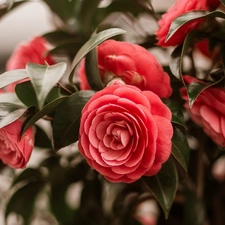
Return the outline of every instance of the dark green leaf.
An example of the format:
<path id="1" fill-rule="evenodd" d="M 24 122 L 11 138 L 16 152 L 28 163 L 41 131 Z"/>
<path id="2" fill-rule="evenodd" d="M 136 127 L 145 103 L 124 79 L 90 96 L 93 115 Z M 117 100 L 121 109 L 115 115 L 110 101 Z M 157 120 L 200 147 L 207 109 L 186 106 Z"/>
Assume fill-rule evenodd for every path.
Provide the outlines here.
<path id="1" fill-rule="evenodd" d="M 224 80 L 224 76 L 220 78 L 221 79 L 214 82 L 207 83 L 193 82 L 187 87 L 187 91 L 189 100 L 189 104 L 190 108 L 192 107 L 195 101 L 200 94 L 202 92 L 208 88 L 215 85 L 219 83 L 223 80 Z"/>
<path id="2" fill-rule="evenodd" d="M 46 105 L 40 110 L 36 112 L 25 121 L 24 124 L 22 131 L 22 134 L 31 126 L 35 124 L 38 120 L 42 118 L 46 115 L 50 114 L 56 110 L 59 106 L 66 98 L 67 97 L 61 97 L 51 102 Z"/>
<path id="3" fill-rule="evenodd" d="M 24 225 L 29 225 L 33 210 L 35 202 L 37 196 L 43 188 L 45 184 L 46 183 L 41 180 L 36 180 L 28 183 L 20 188 L 13 194 L 8 203 L 6 207 L 5 215 L 5 219 L 7 218 L 9 214 L 13 212 L 17 214 L 22 216 L 24 220 Z"/>
<path id="4" fill-rule="evenodd" d="M 0 128 L 1 128 L 13 122 L 23 115 L 26 111 L 28 109 L 22 108 L 21 107 L 21 106 L 16 105 L 12 103 L 7 103 L 5 102 L 0 104 Z"/>
<path id="5" fill-rule="evenodd" d="M 172 23 L 169 30 L 166 40 L 167 42 L 179 29 L 180 28 L 187 23 L 194 20 L 203 18 L 214 17 L 225 18 L 225 14 L 223 12 L 219 11 L 208 12 L 206 11 L 194 11 L 183 14 L 175 19 Z"/>
<path id="6" fill-rule="evenodd" d="M 177 124 L 181 125 L 182 126 L 186 129 L 186 126 L 183 114 L 181 109 L 179 105 L 175 102 L 168 99 L 167 99 L 163 101 L 168 107 L 171 111 L 172 115 L 172 119 L 171 122 Z"/>
<path id="7" fill-rule="evenodd" d="M 53 131 L 54 145 L 56 149 L 59 149 L 75 142 L 78 140 L 79 126 L 80 124 L 81 112 L 84 106 L 94 93 L 93 91 L 81 91 L 73 94 L 64 101 L 56 112 L 53 122 Z"/>
<path id="8" fill-rule="evenodd" d="M 41 179 L 42 178 L 42 174 L 41 173 L 38 169 L 31 168 L 27 168 L 21 172 L 14 180 L 12 184 L 12 186 L 13 186 L 21 182 L 24 182 L 24 184 L 30 182 L 36 181 Z"/>
<path id="9" fill-rule="evenodd" d="M 72 66 L 72 70 L 74 69 L 81 60 L 81 59 L 85 57 L 87 53 L 88 53 L 98 45 L 109 38 L 110 38 L 117 35 L 125 33 L 126 31 L 123 30 L 118 28 L 111 28 L 98 33 L 91 37 L 81 48 L 76 55 L 73 61 Z M 69 78 L 70 83 L 73 84 L 73 74 L 71 74 Z"/>
<path id="10" fill-rule="evenodd" d="M 36 95 L 38 102 L 39 109 L 41 109 L 42 108 L 49 93 L 56 84 L 62 77 L 64 74 L 66 70 L 66 63 L 62 62 L 62 63 L 55 64 L 51 66 L 47 65 L 44 66 L 36 64 L 30 63 L 27 64 L 26 69 L 30 77 L 32 85 L 33 85 Z"/>
<path id="11" fill-rule="evenodd" d="M 29 107 L 32 106 L 38 107 L 38 105 L 36 95 L 33 87 L 30 81 L 26 81 L 28 82 L 23 82 L 16 85 L 15 88 L 15 92 L 17 96 L 23 104 L 24 104 Z"/>
<path id="12" fill-rule="evenodd" d="M 85 71 L 87 78 L 89 84 L 92 89 L 97 91 L 102 89 L 103 88 L 103 84 L 101 80 L 99 69 L 98 67 L 97 52 L 96 48 L 95 48 L 87 54 L 85 60 Z"/>
<path id="13" fill-rule="evenodd" d="M 194 42 L 195 38 L 201 34 L 199 31 L 195 30 L 194 30 L 190 32 L 189 32 L 184 41 L 183 45 L 179 46 L 173 51 L 171 55 L 171 59 L 169 63 L 169 66 L 172 73 L 176 78 L 182 82 L 184 86 L 186 86 L 183 80 L 182 74 L 183 64 L 183 58 L 190 48 Z"/>
<path id="14" fill-rule="evenodd" d="M 175 158 L 182 167 L 186 173 L 188 172 L 188 168 L 190 153 L 190 151 L 186 136 L 178 129 L 176 128 L 174 128 L 174 132 L 172 140 L 172 153 Z"/>
<path id="15" fill-rule="evenodd" d="M 65 31 L 61 30 L 57 30 L 50 32 L 46 33 L 43 35 L 42 35 L 47 41 L 53 45 L 57 45 L 62 42 L 65 42 L 65 40 L 69 40 L 71 41 L 75 39 L 75 36 Z"/>
<path id="16" fill-rule="evenodd" d="M 27 71 L 24 69 L 17 69 L 19 70 L 14 70 L 8 71 L 0 75 L 0 88 L 2 88 L 10 84 L 18 81 L 29 77 Z"/>
<path id="17" fill-rule="evenodd" d="M 178 181 L 178 177 L 176 168 L 172 159 L 171 158 L 165 163 L 164 163 L 159 173 L 154 176 L 150 177 L 147 177 L 143 176 L 143 181 L 148 189 L 154 196 L 162 208 L 164 212 L 165 216 L 165 218 L 168 218 L 171 207 L 177 190 Z"/>
<path id="18" fill-rule="evenodd" d="M 38 126 L 35 126 L 35 145 L 36 147 L 45 148 L 51 149 L 52 147 L 52 145 L 51 141 L 44 130 Z"/>

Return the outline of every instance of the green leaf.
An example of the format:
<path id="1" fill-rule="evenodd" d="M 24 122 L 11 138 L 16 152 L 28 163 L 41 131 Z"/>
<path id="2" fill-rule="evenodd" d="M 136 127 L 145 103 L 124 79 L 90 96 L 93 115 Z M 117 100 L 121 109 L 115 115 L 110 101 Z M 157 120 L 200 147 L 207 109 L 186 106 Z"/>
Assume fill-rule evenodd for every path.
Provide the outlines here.
<path id="1" fill-rule="evenodd" d="M 184 86 L 186 86 L 183 80 L 182 74 L 183 66 L 183 58 L 190 48 L 194 42 L 194 40 L 198 35 L 198 37 L 203 34 L 202 33 L 196 30 L 191 30 L 187 35 L 184 41 L 183 45 L 179 46 L 173 51 L 171 55 L 171 59 L 169 63 L 169 66 L 172 73 L 176 78 L 182 82 Z"/>
<path id="2" fill-rule="evenodd" d="M 31 116 L 24 122 L 24 125 L 22 129 L 22 134 L 31 126 L 35 124 L 38 120 L 42 118 L 46 115 L 50 114 L 56 110 L 59 106 L 66 98 L 67 97 L 61 97 L 51 102 L 46 105 L 40 110 L 36 112 Z"/>
<path id="3" fill-rule="evenodd" d="M 182 167 L 186 174 L 188 171 L 188 167 L 190 155 L 190 151 L 186 136 L 178 129 L 176 128 L 174 128 L 174 132 L 172 140 L 172 153 L 175 158 Z"/>
<path id="4" fill-rule="evenodd" d="M 2 88 L 10 84 L 21 80 L 29 77 L 27 71 L 24 69 L 17 69 L 19 70 L 14 70 L 8 71 L 0 75 L 0 88 Z"/>
<path id="5" fill-rule="evenodd" d="M 72 63 L 72 70 L 74 69 L 81 60 L 81 59 L 85 57 L 87 53 L 88 53 L 98 45 L 109 38 L 121 34 L 123 34 L 127 31 L 117 28 L 111 28 L 98 33 L 92 36 L 81 48 L 76 55 Z M 73 73 L 71 73 L 69 79 L 70 83 L 73 84 Z"/>
<path id="6" fill-rule="evenodd" d="M 178 124 L 185 128 L 186 129 L 187 129 L 186 126 L 184 118 L 183 113 L 179 105 L 175 102 L 168 99 L 167 99 L 163 100 L 163 101 L 171 111 L 172 115 L 172 119 L 171 122 L 177 124 Z"/>
<path id="7" fill-rule="evenodd" d="M 191 109 L 194 103 L 197 98 L 201 93 L 202 92 L 208 88 L 213 86 L 219 83 L 223 80 L 224 80 L 224 76 L 222 77 L 218 80 L 213 82 L 207 83 L 193 82 L 189 85 L 188 85 L 187 90 L 189 102 L 189 104 L 190 107 Z"/>
<path id="8" fill-rule="evenodd" d="M 62 77 L 64 74 L 66 70 L 66 63 L 62 62 L 51 66 L 48 65 L 44 66 L 36 64 L 30 63 L 27 64 L 26 68 L 31 80 L 31 82 L 34 88 L 38 102 L 39 109 L 41 109 L 43 106 L 46 99 L 46 98 L 52 89 L 56 84 Z"/>
<path id="9" fill-rule="evenodd" d="M 176 168 L 172 159 L 171 158 L 165 163 L 164 163 L 160 171 L 156 175 L 151 177 L 147 177 L 143 176 L 142 179 L 148 189 L 154 196 L 162 208 L 164 212 L 165 216 L 165 218 L 168 218 L 171 207 L 177 190 L 178 180 L 178 176 Z"/>
<path id="10" fill-rule="evenodd" d="M 206 11 L 193 11 L 185 14 L 183 14 L 175 19 L 172 23 L 169 30 L 168 34 L 166 38 L 166 41 L 168 41 L 179 29 L 180 28 L 187 23 L 194 20 L 203 18 L 214 17 L 225 18 L 225 14 L 223 12 L 219 11 L 208 12 Z"/>
<path id="11" fill-rule="evenodd" d="M 15 213 L 22 216 L 24 220 L 24 225 L 29 225 L 32 214 L 34 207 L 35 201 L 37 196 L 44 187 L 45 183 L 41 180 L 36 180 L 28 183 L 17 190 L 12 196 L 9 201 L 7 205 L 6 204 L 5 219 L 6 219 L 10 213 Z"/>
<path id="12" fill-rule="evenodd" d="M 101 79 L 99 69 L 98 67 L 97 52 L 96 48 L 95 48 L 87 54 L 85 60 L 85 71 L 87 78 L 89 84 L 92 89 L 92 90 L 96 90 L 96 91 L 100 90 L 104 87 L 102 82 Z"/>
<path id="13" fill-rule="evenodd" d="M 27 109 L 23 108 L 21 108 L 21 106 L 16 105 L 12 103 L 7 103 L 5 102 L 0 104 L 0 128 L 1 128 L 13 122 L 23 115 L 25 113 Z"/>
<path id="14" fill-rule="evenodd" d="M 52 149 L 52 145 L 51 141 L 44 130 L 38 126 L 36 124 L 35 129 L 35 146 L 41 148 L 45 148 Z"/>
<path id="15" fill-rule="evenodd" d="M 95 92 L 93 91 L 81 91 L 73 94 L 64 101 L 56 112 L 53 122 L 53 128 L 54 148 L 59 149 L 75 142 L 78 140 L 79 129 L 81 114 L 81 112 L 84 106 L 91 97 Z"/>
<path id="16" fill-rule="evenodd" d="M 30 81 L 28 81 L 20 83 L 15 86 L 15 92 L 19 100 L 24 104 L 29 107 L 32 106 L 38 107 L 38 104 L 35 92 L 33 87 Z"/>

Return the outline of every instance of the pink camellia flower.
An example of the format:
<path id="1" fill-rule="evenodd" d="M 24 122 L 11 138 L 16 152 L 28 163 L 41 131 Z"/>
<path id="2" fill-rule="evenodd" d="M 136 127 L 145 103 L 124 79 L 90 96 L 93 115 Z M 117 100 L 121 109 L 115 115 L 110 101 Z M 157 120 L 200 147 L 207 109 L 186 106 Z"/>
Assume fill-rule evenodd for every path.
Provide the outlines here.
<path id="1" fill-rule="evenodd" d="M 225 147 L 225 90 L 222 88 L 214 87 L 210 87 L 200 93 L 193 105 L 191 109 L 189 106 L 187 93 L 185 88 L 181 88 L 181 95 L 184 100 L 186 100 L 185 107 L 189 113 L 191 118 L 194 122 L 202 127 L 207 135 L 217 144 L 222 147 Z M 187 85 L 193 82 L 202 82 L 195 78 L 188 76 L 184 76 L 184 80 Z"/>
<path id="2" fill-rule="evenodd" d="M 166 40 L 167 35 L 169 31 L 172 21 L 183 14 L 193 11 L 200 10 L 213 10 L 217 8 L 219 6 L 220 2 L 219 0 L 177 0 L 174 5 L 170 7 L 168 11 L 163 15 L 161 20 L 158 21 L 159 28 L 156 32 L 156 36 L 158 40 L 157 44 L 163 47 L 174 46 L 182 44 L 188 32 L 194 29 L 197 29 L 199 26 L 205 20 L 201 19 L 191 21 L 179 28 L 177 32 L 167 41 Z"/>
<path id="3" fill-rule="evenodd" d="M 151 176 L 157 174 L 163 163 L 167 161 L 171 153 L 171 140 L 173 133 L 173 128 L 171 122 L 171 113 L 167 106 L 163 104 L 159 97 L 151 91 L 142 91 L 136 87 L 129 85 L 113 85 L 107 87 L 93 95 L 84 107 L 82 113 L 79 135 L 79 142 L 78 144 L 80 153 L 85 157 L 89 165 L 96 170 L 111 182 L 121 182 L 130 183 L 136 181 L 142 176 Z"/>
<path id="4" fill-rule="evenodd" d="M 126 42 L 121 42 L 113 40 L 107 40 L 98 46 L 97 50 L 98 52 L 98 66 L 103 83 L 107 84 L 109 81 L 115 77 L 120 77 L 126 84 L 133 85 L 137 87 L 142 90 L 149 90 L 160 96 L 158 97 L 167 98 L 171 95 L 172 91 L 170 84 L 170 78 L 168 74 L 164 72 L 162 67 L 154 56 L 144 48 L 140 46 Z M 85 71 L 85 61 L 83 60 L 80 67 L 78 71 L 78 77 L 79 75 L 81 89 L 84 90 L 90 89 L 86 76 Z"/>
<path id="5" fill-rule="evenodd" d="M 55 63 L 52 57 L 48 55 L 47 54 L 48 49 L 46 40 L 43 38 L 39 36 L 32 38 L 29 42 L 20 45 L 16 48 L 11 56 L 7 62 L 6 66 L 6 70 L 9 71 L 9 70 L 22 69 L 26 68 L 26 64 L 30 62 L 30 63 L 34 63 L 43 65 L 46 63 L 50 64 L 48 65 L 52 65 Z M 16 83 L 12 83 L 14 84 L 8 85 L 5 89 L 5 91 L 12 92 L 14 91 L 14 86 L 15 88 Z"/>
<path id="6" fill-rule="evenodd" d="M 27 130 L 26 131 L 22 137 L 21 139 L 20 137 L 20 133 L 22 126 L 23 122 L 21 120 L 17 120 L 0 129 L 0 158 L 4 164 L 6 164 L 11 167 L 14 168 L 25 168 L 28 161 L 32 152 L 32 150 L 34 146 L 34 138 L 33 131 L 31 127 Z"/>

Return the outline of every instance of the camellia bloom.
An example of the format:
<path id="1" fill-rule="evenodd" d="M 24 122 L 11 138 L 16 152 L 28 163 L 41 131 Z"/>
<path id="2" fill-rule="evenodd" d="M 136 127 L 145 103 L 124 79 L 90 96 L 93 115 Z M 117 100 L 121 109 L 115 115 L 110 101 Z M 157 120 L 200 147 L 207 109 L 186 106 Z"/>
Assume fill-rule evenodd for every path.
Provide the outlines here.
<path id="1" fill-rule="evenodd" d="M 33 131 L 32 127 L 31 127 L 25 131 L 24 135 L 20 139 L 20 134 L 23 122 L 21 120 L 17 120 L 0 129 L 0 158 L 4 164 L 6 164 L 11 167 L 14 168 L 25 168 L 28 161 L 32 152 L 32 150 L 34 146 L 34 138 Z"/>
<path id="2" fill-rule="evenodd" d="M 168 74 L 164 71 L 162 67 L 154 56 L 144 48 L 140 46 L 126 42 L 121 42 L 113 40 L 107 40 L 98 46 L 98 66 L 103 83 L 107 84 L 109 81 L 115 77 L 120 77 L 126 84 L 133 85 L 137 87 L 142 90 L 149 90 L 153 92 L 159 96 L 163 98 L 167 98 L 171 95 L 172 91 L 170 84 L 170 78 Z M 85 61 L 83 60 L 80 67 L 78 71 L 78 77 L 79 75 L 81 89 L 84 90 L 91 89 L 87 81 L 84 65 L 85 65 Z"/>
<path id="3" fill-rule="evenodd" d="M 189 113 L 191 118 L 194 122 L 202 127 L 207 135 L 217 144 L 225 148 L 225 90 L 222 88 L 214 87 L 210 87 L 205 90 L 198 96 L 193 105 L 192 108 L 189 107 L 187 93 L 185 88 L 181 88 L 181 95 L 184 100 L 186 100 L 185 107 Z M 185 83 L 189 84 L 193 82 L 202 82 L 190 76 L 184 76 Z"/>
<path id="4" fill-rule="evenodd" d="M 162 19 L 158 21 L 159 28 L 156 32 L 156 36 L 158 40 L 157 44 L 160 46 L 166 47 L 170 46 L 174 46 L 182 44 L 188 32 L 194 29 L 197 29 L 199 26 L 205 20 L 201 19 L 191 21 L 187 23 L 180 28 L 178 30 L 167 42 L 166 38 L 170 28 L 172 21 L 183 14 L 193 11 L 198 10 L 213 10 L 217 8 L 219 6 L 220 2 L 219 0 L 177 0 L 173 6 L 164 14 L 163 13 Z"/>
<path id="5" fill-rule="evenodd" d="M 82 113 L 79 135 L 79 141 L 78 145 L 80 153 L 85 157 L 89 165 L 96 170 L 111 182 L 121 182 L 130 183 L 136 181 L 142 176 L 151 176 L 157 174 L 163 163 L 167 161 L 171 153 L 171 140 L 173 133 L 173 128 L 171 122 L 171 113 L 169 109 L 160 99 L 157 95 L 150 91 L 143 91 L 131 85 L 113 85 L 107 87 L 93 95 L 84 107 Z"/>
<path id="6" fill-rule="evenodd" d="M 50 65 L 52 65 L 55 63 L 52 57 L 48 55 L 47 54 L 48 49 L 47 47 L 47 43 L 45 39 L 39 36 L 34 38 L 30 41 L 26 43 L 20 45 L 16 48 L 11 56 L 7 62 L 6 66 L 6 70 L 9 71 L 9 70 L 22 69 L 26 68 L 26 64 L 29 63 L 34 63 L 44 65 L 47 63 Z M 13 92 L 15 87 L 16 83 L 12 83 L 14 84 L 8 85 L 5 89 L 5 91 Z"/>

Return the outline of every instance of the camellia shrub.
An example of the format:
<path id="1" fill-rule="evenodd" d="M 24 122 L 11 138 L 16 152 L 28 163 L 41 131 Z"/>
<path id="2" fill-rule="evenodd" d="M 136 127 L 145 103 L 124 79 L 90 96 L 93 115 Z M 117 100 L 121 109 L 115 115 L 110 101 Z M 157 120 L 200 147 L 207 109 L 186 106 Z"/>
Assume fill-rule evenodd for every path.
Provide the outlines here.
<path id="1" fill-rule="evenodd" d="M 40 0 L 49 10 L 54 29 L 46 33 L 33 35 L 15 48 L 5 65 L 4 71 L 0 76 L 0 175 L 7 179 L 7 187 L 3 190 L 0 184 L 1 199 L 0 204 L 5 224 L 32 225 L 36 224 L 51 225 L 177 225 L 225 225 L 224 205 L 225 197 L 225 13 L 225 0 L 174 0 L 174 4 L 164 11 L 155 10 L 155 2 L 150 0 Z M 29 1 L 6 0 L 0 7 L 0 17 L 16 12 Z M 24 28 L 22 24 L 17 24 L 21 33 Z"/>

